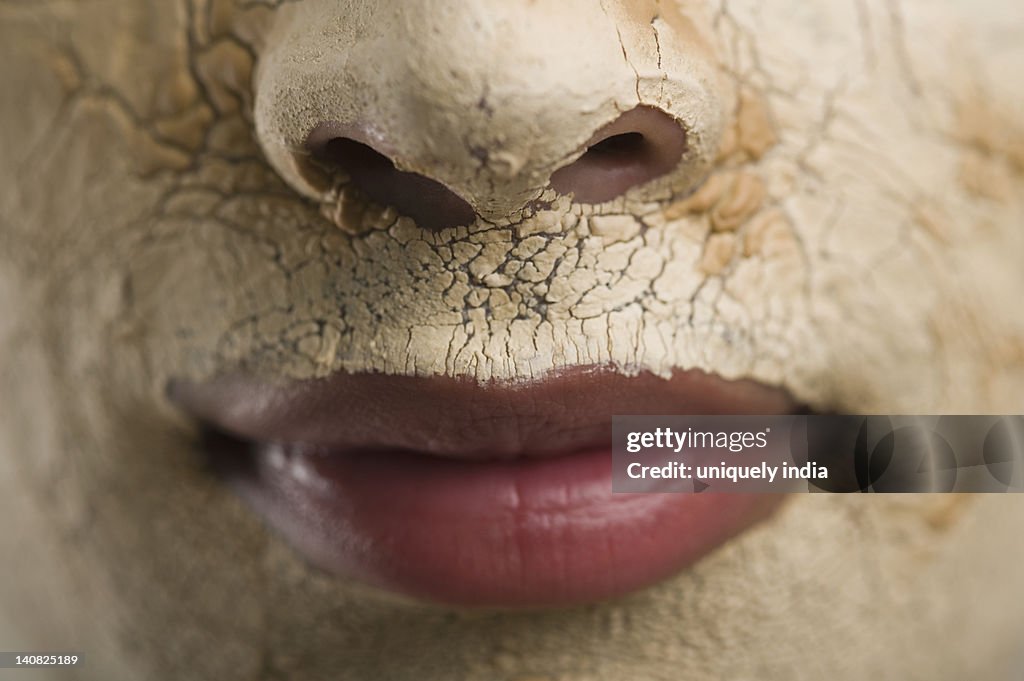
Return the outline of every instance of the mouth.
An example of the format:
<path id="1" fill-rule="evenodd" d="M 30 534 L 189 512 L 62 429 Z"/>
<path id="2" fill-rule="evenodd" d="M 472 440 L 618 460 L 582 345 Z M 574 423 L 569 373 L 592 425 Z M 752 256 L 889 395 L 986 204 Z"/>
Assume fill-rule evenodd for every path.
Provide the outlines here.
<path id="1" fill-rule="evenodd" d="M 273 528 L 313 565 L 334 574 L 425 600 L 468 607 L 557 607 L 606 600 L 652 585 L 682 570 L 767 516 L 783 501 L 783 495 L 690 494 L 612 494 L 611 417 L 618 414 L 787 414 L 800 408 L 785 392 L 747 381 L 732 382 L 696 371 L 678 372 L 667 380 L 647 373 L 632 377 L 593 367 L 569 371 L 525 384 L 483 384 L 454 378 L 340 374 L 321 380 L 272 385 L 244 375 L 224 376 L 205 383 L 173 382 L 169 390 L 172 400 L 207 427 L 203 443 L 213 469 Z"/>

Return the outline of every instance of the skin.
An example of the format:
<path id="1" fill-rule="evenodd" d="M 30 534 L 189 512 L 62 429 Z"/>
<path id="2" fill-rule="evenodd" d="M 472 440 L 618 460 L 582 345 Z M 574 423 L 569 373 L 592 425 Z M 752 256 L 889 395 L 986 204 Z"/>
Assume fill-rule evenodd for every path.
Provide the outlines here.
<path id="1" fill-rule="evenodd" d="M 1024 499 L 1012 496 L 851 498 L 809 494 L 789 501 L 781 513 L 662 585 L 613 603 L 545 613 L 460 612 L 404 600 L 310 570 L 205 471 L 192 424 L 165 400 L 166 383 L 240 368 L 271 381 L 367 371 L 523 382 L 575 364 L 611 364 L 626 374 L 694 368 L 782 387 L 816 409 L 878 413 L 1004 413 L 1024 405 L 1024 228 L 1024 132 L 1020 120 L 1023 13 L 1016 2 L 910 1 L 518 2 L 130 1 L 20 3 L 0 3 L 0 115 L 0 513 L 8 520 L 0 539 L 0 637 L 6 649 L 81 649 L 96 678 L 581 680 L 586 679 L 990 679 L 1007 678 L 1024 629 L 1024 596 Z M 434 232 L 351 195 L 341 178 L 311 164 L 302 143 L 316 123 L 365 118 L 398 166 L 443 181 L 483 216 L 470 227 Z M 684 125 L 691 144 L 679 169 L 604 205 L 578 205 L 547 187 L 552 171 L 579 158 L 595 131 L 640 104 L 665 110 Z"/>

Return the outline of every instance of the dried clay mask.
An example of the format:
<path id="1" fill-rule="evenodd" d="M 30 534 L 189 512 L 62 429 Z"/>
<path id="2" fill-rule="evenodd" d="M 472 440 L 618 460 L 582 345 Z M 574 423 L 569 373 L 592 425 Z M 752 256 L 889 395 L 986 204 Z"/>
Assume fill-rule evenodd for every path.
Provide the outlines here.
<path id="1" fill-rule="evenodd" d="M 611 497 L 602 453 L 612 413 L 1010 413 L 1024 406 L 1024 242 L 1023 9 L 1009 1 L 452 0 L 103 0 L 0 4 L 0 323 L 0 565 L 0 648 L 78 648 L 95 678 L 540 680 L 1009 678 L 1024 622 L 1023 542 L 1024 502 L 1010 496 Z"/>

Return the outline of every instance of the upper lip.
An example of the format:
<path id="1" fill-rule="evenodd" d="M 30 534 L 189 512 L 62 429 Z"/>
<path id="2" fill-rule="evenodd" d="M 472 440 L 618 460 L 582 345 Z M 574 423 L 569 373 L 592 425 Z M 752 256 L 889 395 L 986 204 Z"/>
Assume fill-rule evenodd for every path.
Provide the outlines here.
<path id="1" fill-rule="evenodd" d="M 202 383 L 174 381 L 169 388 L 170 397 L 202 421 L 235 436 L 254 441 L 306 444 L 331 451 L 404 450 L 446 457 L 485 459 L 550 456 L 610 446 L 612 415 L 645 414 L 774 414 L 794 412 L 799 406 L 783 391 L 748 381 L 730 381 L 698 371 L 679 371 L 666 380 L 648 373 L 629 376 L 604 368 L 582 367 L 525 383 L 487 384 L 447 377 L 416 377 L 375 374 L 338 374 L 322 379 L 281 384 L 264 382 L 242 374 L 227 375 Z"/>

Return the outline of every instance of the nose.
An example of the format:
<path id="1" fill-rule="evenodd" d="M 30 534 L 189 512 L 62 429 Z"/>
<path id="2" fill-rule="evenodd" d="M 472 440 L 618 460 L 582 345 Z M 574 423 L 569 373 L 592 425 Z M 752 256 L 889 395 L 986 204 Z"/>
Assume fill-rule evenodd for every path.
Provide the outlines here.
<path id="1" fill-rule="evenodd" d="M 624 114 L 594 134 L 581 158 L 553 172 L 549 185 L 558 193 L 568 195 L 583 203 L 603 203 L 622 195 L 632 187 L 646 183 L 670 172 L 679 164 L 686 149 L 687 136 L 684 129 L 667 114 L 649 107 L 639 107 Z M 344 134 L 344 126 L 328 123 L 315 128 L 305 143 L 309 154 L 324 166 L 341 170 L 365 196 L 383 205 L 391 206 L 427 230 L 439 230 L 447 227 L 468 225 L 477 217 L 474 208 L 464 199 L 443 184 L 423 174 L 398 170 L 392 160 L 369 145 Z"/>
<path id="2" fill-rule="evenodd" d="M 658 2 L 575 0 L 536 0 L 530 3 L 478 3 L 471 0 L 305 0 L 280 7 L 256 76 L 256 128 L 267 157 L 287 181 L 311 198 L 322 199 L 341 183 L 433 230 L 469 224 L 478 219 L 507 224 L 537 205 L 563 196 L 582 204 L 600 204 L 631 195 L 647 201 L 688 191 L 700 179 L 714 154 L 722 117 L 713 58 L 690 17 L 658 15 Z M 650 4 L 647 14 L 636 7 Z"/>

